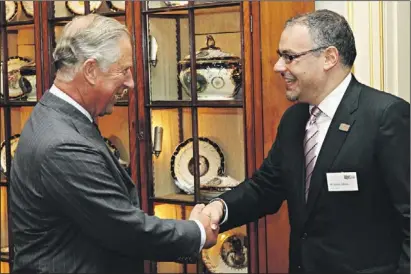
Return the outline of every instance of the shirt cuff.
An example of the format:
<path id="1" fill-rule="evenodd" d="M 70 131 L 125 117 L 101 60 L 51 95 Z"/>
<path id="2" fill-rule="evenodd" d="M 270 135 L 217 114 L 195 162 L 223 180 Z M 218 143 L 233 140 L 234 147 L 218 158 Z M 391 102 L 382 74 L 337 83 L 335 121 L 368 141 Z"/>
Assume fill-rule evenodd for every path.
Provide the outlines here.
<path id="1" fill-rule="evenodd" d="M 220 201 L 222 202 L 224 206 L 223 215 L 223 220 L 218 224 L 220 225 L 224 224 L 228 219 L 228 207 L 224 200 L 220 198 L 216 198 L 212 199 L 209 203 L 210 203 L 214 201 Z"/>
<path id="2" fill-rule="evenodd" d="M 199 227 L 199 228 L 201 232 L 201 236 L 200 247 L 199 251 L 200 253 L 203 248 L 206 240 L 206 233 L 204 227 L 200 221 L 198 220 L 192 220 L 196 222 Z"/>

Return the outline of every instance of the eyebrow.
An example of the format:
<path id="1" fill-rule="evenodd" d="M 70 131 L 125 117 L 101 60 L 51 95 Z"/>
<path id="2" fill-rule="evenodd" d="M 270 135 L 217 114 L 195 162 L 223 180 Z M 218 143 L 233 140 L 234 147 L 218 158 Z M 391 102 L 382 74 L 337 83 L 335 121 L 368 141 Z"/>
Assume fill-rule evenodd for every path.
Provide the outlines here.
<path id="1" fill-rule="evenodd" d="M 278 49 L 279 52 L 285 54 L 295 54 L 296 52 L 292 50 L 288 49 L 286 49 L 282 50 Z"/>

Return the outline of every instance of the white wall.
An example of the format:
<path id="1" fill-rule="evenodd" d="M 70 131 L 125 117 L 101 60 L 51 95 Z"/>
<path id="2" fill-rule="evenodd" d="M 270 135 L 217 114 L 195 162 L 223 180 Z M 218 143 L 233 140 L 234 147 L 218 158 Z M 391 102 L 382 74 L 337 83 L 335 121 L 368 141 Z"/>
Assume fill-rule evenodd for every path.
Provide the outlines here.
<path id="1" fill-rule="evenodd" d="M 391 93 L 410 101 L 410 2 L 396 1 L 316 1 L 316 9 L 329 9 L 339 13 L 345 17 L 350 24 L 355 36 L 357 49 L 357 58 L 353 70 L 356 77 L 365 84 Z"/>

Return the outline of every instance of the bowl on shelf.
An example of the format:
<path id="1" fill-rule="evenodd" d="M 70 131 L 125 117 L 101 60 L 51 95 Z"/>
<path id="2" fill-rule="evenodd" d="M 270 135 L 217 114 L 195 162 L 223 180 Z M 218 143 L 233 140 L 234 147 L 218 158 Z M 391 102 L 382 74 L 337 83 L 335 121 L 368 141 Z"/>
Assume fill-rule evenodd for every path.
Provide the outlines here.
<path id="1" fill-rule="evenodd" d="M 200 100 L 229 100 L 234 99 L 241 87 L 242 81 L 241 59 L 234 55 L 223 51 L 218 47 L 215 46 L 215 41 L 212 35 L 207 35 L 206 47 L 202 48 L 196 52 L 196 76 L 197 74 L 196 86 L 197 98 Z M 189 55 L 179 62 L 179 79 L 182 86 L 187 95 L 191 97 L 191 78 L 190 55 Z"/>

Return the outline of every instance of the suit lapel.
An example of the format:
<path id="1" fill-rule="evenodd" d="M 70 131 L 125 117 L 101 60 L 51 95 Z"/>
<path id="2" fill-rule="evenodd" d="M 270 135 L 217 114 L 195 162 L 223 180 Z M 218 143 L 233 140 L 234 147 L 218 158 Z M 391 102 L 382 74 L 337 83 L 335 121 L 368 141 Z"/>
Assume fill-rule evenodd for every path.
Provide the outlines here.
<path id="1" fill-rule="evenodd" d="M 311 179 L 310 187 L 307 204 L 307 214 L 309 215 L 312 211 L 319 194 L 326 180 L 326 174 L 330 169 L 352 127 L 355 122 L 355 111 L 358 107 L 358 102 L 361 89 L 361 84 L 353 77 L 332 120 L 320 151 Z M 350 125 L 350 129 L 347 131 L 339 129 L 341 124 L 345 124 Z"/>
<path id="2" fill-rule="evenodd" d="M 299 105 L 299 108 L 296 114 L 295 124 L 293 128 L 294 130 L 290 133 L 288 137 L 291 145 L 287 148 L 289 155 L 293 158 L 289 161 L 293 164 L 292 170 L 296 172 L 293 174 L 295 182 L 296 188 L 296 195 L 298 195 L 297 200 L 302 207 L 301 208 L 305 209 L 305 198 L 304 194 L 305 190 L 304 182 L 305 174 L 305 166 L 304 147 L 305 127 L 310 115 L 309 114 L 309 105 L 304 103 Z"/>

